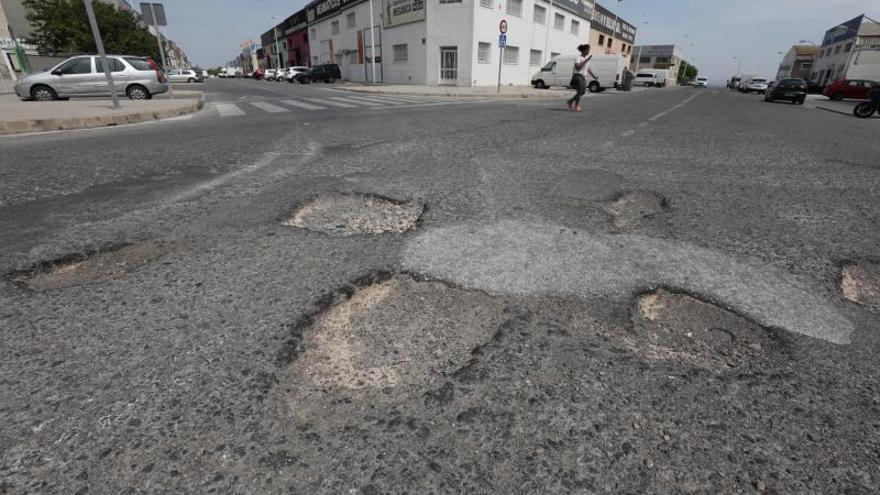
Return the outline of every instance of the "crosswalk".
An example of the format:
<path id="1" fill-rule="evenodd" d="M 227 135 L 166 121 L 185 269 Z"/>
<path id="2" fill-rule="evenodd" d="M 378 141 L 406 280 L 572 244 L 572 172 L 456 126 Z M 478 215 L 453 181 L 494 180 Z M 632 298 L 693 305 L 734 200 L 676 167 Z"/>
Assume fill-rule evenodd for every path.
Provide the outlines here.
<path id="1" fill-rule="evenodd" d="M 339 109 L 372 109 L 453 105 L 476 100 L 470 99 L 457 99 L 446 97 L 359 94 L 342 96 L 298 96 L 294 98 L 265 98 L 258 100 L 249 100 L 243 101 L 208 103 L 207 107 L 208 113 L 212 113 L 221 118 L 238 117 L 259 114 L 278 114 L 292 112 L 312 112 Z"/>

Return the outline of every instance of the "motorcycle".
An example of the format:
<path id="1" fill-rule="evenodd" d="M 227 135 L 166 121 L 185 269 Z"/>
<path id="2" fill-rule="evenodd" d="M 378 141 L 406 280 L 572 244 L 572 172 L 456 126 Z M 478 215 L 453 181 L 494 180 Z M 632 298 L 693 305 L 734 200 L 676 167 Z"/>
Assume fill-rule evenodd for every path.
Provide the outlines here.
<path id="1" fill-rule="evenodd" d="M 855 117 L 862 118 L 869 118 L 876 112 L 880 113 L 880 86 L 873 88 L 871 95 L 871 101 L 861 103 L 854 108 L 853 112 Z"/>

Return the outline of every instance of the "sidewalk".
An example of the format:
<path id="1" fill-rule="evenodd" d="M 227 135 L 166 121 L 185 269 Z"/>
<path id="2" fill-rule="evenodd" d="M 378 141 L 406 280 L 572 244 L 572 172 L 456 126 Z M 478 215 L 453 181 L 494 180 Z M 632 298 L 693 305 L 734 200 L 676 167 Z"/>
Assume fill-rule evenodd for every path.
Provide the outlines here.
<path id="1" fill-rule="evenodd" d="M 165 97 L 142 101 L 133 101 L 124 97 L 120 98 L 120 109 L 115 111 L 109 98 L 72 99 L 67 101 L 44 102 L 22 101 L 14 95 L 0 95 L 0 135 L 92 128 L 138 123 L 180 116 L 198 111 L 204 104 L 203 92 L 195 91 L 182 91 L 176 90 L 174 101 Z"/>
<path id="2" fill-rule="evenodd" d="M 347 82 L 339 85 L 340 90 L 355 92 L 398 95 L 462 97 L 513 99 L 514 98 L 547 99 L 557 100 L 569 98 L 573 94 L 573 90 L 560 87 L 555 87 L 548 89 L 536 89 L 531 86 L 502 86 L 500 94 L 496 86 L 479 86 L 471 87 L 449 86 L 405 85 L 379 85 L 371 86 Z M 610 94 L 623 93 L 615 90 L 607 90 L 602 94 Z"/>
<path id="3" fill-rule="evenodd" d="M 818 109 L 853 117 L 853 110 L 861 101 L 850 100 L 840 101 L 831 100 L 821 95 L 808 95 L 806 103 L 808 105 Z"/>

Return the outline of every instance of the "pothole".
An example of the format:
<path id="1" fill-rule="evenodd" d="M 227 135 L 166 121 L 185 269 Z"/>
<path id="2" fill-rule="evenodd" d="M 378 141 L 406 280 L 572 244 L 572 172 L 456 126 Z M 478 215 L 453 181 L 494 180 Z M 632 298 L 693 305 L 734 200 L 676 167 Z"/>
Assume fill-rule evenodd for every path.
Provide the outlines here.
<path id="1" fill-rule="evenodd" d="M 606 211 L 612 215 L 613 219 L 613 224 L 615 228 L 625 228 L 636 224 L 644 218 L 647 218 L 670 209 L 668 202 L 663 196 L 647 191 L 632 191 L 619 194 L 606 208 Z"/>
<path id="2" fill-rule="evenodd" d="M 845 298 L 851 301 L 868 307 L 880 309 L 880 264 L 867 261 L 859 262 L 848 262 L 843 263 L 841 270 L 841 280 L 840 284 L 841 290 Z"/>
<path id="3" fill-rule="evenodd" d="M 289 392 L 293 394 L 292 400 L 304 400 L 336 391 L 366 394 L 414 385 L 424 385 L 450 375 L 467 364 L 472 357 L 472 351 L 491 339 L 503 321 L 504 303 L 500 300 L 484 294 L 451 287 L 438 282 L 420 281 L 405 275 L 397 275 L 358 289 L 313 318 L 311 326 L 304 331 L 296 358 L 288 369 Z"/>
<path id="4" fill-rule="evenodd" d="M 624 338 L 627 347 L 649 360 L 676 360 L 701 368 L 715 370 L 763 368 L 771 357 L 783 351 L 784 345 L 778 332 L 766 329 L 752 321 L 711 303 L 703 301 L 686 294 L 661 290 L 641 295 L 637 301 L 637 314 L 633 319 L 634 326 L 633 334 Z"/>
<path id="5" fill-rule="evenodd" d="M 10 276 L 13 282 L 28 289 L 38 291 L 63 288 L 78 285 L 103 282 L 123 276 L 138 267 L 160 258 L 167 251 L 161 244 L 151 241 L 116 246 L 105 250 L 71 254 L 55 260 L 39 263 L 30 269 L 14 273 Z"/>
<path id="6" fill-rule="evenodd" d="M 333 194 L 319 197 L 296 209 L 290 217 L 283 222 L 284 225 L 344 236 L 366 234 L 403 233 L 415 227 L 425 208 L 422 203 L 411 201 L 399 201 L 374 195 L 363 195 Z"/>

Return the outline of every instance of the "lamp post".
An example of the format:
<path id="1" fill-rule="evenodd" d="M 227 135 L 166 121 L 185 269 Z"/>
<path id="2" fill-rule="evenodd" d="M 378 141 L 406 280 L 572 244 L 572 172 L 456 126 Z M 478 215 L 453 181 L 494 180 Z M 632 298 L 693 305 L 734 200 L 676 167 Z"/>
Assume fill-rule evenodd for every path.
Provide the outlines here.
<path id="1" fill-rule="evenodd" d="M 739 77 L 741 73 L 742 62 L 742 58 L 738 57 L 733 57 L 734 60 L 738 60 L 738 66 L 736 76 Z"/>
<path id="2" fill-rule="evenodd" d="M 641 53 L 643 44 L 640 44 L 637 53 L 637 61 L 636 68 L 635 72 L 638 73 L 640 65 L 641 59 Z M 644 20 L 643 25 L 647 26 L 650 22 Z"/>
<path id="3" fill-rule="evenodd" d="M 545 38 L 544 52 L 545 56 L 545 65 L 549 61 L 550 51 L 549 46 L 550 24 L 552 15 L 553 0 L 549 0 L 549 8 L 545 17 L 545 23 L 546 27 Z"/>
<path id="4" fill-rule="evenodd" d="M 280 52 L 278 48 L 278 38 L 277 33 L 278 35 L 277 24 L 274 22 L 278 19 L 273 15 L 270 19 L 273 23 L 274 46 L 275 58 L 275 66 L 276 72 L 280 67 Z"/>
<path id="5" fill-rule="evenodd" d="M 371 64 L 372 80 L 372 84 L 376 84 L 376 65 L 375 42 L 375 34 L 374 11 L 373 0 L 370 0 L 369 3 L 370 17 L 370 21 L 371 53 Z"/>

